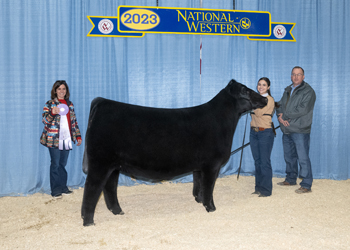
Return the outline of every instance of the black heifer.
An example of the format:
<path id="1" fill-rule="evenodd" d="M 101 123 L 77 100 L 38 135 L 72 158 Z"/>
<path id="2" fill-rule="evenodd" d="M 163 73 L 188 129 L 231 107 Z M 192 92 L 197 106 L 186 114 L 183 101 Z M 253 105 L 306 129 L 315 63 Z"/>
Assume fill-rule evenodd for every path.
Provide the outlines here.
<path id="1" fill-rule="evenodd" d="M 167 180 L 183 174 L 193 172 L 193 194 L 197 202 L 202 203 L 208 212 L 216 211 L 213 200 L 213 189 L 221 166 L 228 161 L 235 129 L 241 114 L 249 110 L 264 107 L 267 103 L 267 98 L 261 96 L 252 90 L 232 79 L 227 86 L 216 95 L 213 99 L 206 103 L 195 107 L 175 109 L 151 108 L 122 103 L 102 98 L 97 98 L 92 101 L 85 141 L 85 148 L 83 164 L 83 170 L 87 175 L 82 206 L 82 217 L 84 221 L 84 226 L 93 225 L 94 211 L 100 195 L 103 190 L 107 207 L 114 214 L 124 214 L 117 200 L 117 189 L 119 173 L 121 172 L 131 176 L 144 178 L 156 181 Z"/>

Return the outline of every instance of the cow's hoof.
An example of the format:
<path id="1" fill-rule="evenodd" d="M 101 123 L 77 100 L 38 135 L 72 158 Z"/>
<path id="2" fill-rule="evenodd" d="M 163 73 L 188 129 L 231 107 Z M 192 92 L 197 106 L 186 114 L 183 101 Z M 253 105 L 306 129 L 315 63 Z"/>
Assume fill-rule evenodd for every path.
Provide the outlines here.
<path id="1" fill-rule="evenodd" d="M 207 212 L 213 212 L 217 209 L 215 207 L 211 207 L 205 206 Z"/>
<path id="2" fill-rule="evenodd" d="M 115 215 L 124 215 L 125 214 L 121 209 L 117 209 L 115 210 L 111 209 L 110 211 Z"/>
<path id="3" fill-rule="evenodd" d="M 87 227 L 88 226 L 93 226 L 96 224 L 94 222 L 86 223 L 84 222 L 83 226 Z"/>
<path id="4" fill-rule="evenodd" d="M 202 203 L 202 198 L 197 196 L 196 195 L 195 199 L 197 203 Z"/>
<path id="5" fill-rule="evenodd" d="M 115 215 L 122 215 L 126 214 L 122 211 L 118 212 L 120 213 L 115 213 Z"/>

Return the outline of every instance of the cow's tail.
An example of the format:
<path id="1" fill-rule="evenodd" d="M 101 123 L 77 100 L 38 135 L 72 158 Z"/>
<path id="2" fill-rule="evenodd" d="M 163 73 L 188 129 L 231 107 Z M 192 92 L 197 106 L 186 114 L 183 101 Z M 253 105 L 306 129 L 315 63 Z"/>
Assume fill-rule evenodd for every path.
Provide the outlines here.
<path id="1" fill-rule="evenodd" d="M 82 169 L 85 174 L 88 174 L 88 160 L 87 145 L 88 145 L 87 141 L 89 140 L 88 136 L 88 132 L 90 125 L 90 121 L 91 123 L 94 113 L 94 109 L 99 101 L 103 100 L 103 98 L 99 97 L 98 97 L 91 101 L 90 109 L 88 125 L 87 131 L 85 139 L 85 145 L 83 158 Z"/>

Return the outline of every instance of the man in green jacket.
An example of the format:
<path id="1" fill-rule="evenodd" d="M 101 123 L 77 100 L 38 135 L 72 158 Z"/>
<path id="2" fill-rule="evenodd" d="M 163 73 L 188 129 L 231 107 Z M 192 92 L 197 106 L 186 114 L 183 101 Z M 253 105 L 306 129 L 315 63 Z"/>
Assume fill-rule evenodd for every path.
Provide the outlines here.
<path id="1" fill-rule="evenodd" d="M 304 71 L 301 67 L 297 66 L 292 69 L 291 79 L 292 84 L 286 87 L 281 100 L 277 103 L 277 107 L 276 111 L 283 135 L 282 140 L 283 141 L 284 157 L 286 164 L 286 176 L 285 181 L 278 183 L 278 185 L 286 186 L 297 185 L 296 181 L 298 177 L 298 162 L 300 166 L 300 170 L 299 177 L 303 179 L 300 183 L 300 188 L 295 191 L 299 194 L 311 192 L 311 188 L 313 180 L 311 164 L 309 156 L 310 136 L 313 114 L 314 105 L 316 100 L 316 94 L 312 87 L 304 81 L 305 76 Z"/>

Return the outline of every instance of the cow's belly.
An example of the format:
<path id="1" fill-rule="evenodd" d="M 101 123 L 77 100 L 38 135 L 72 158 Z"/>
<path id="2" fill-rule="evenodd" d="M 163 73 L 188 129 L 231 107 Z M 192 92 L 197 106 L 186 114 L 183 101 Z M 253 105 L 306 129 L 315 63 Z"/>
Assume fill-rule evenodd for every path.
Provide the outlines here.
<path id="1" fill-rule="evenodd" d="M 160 164 L 152 165 L 144 165 L 146 164 L 141 165 L 127 164 L 127 163 L 121 166 L 121 172 L 136 178 L 147 179 L 155 181 L 170 180 L 176 177 L 187 174 L 192 172 L 197 168 L 194 166 L 185 165 L 179 166 L 175 166 L 172 164 L 168 164 L 158 165 Z"/>

